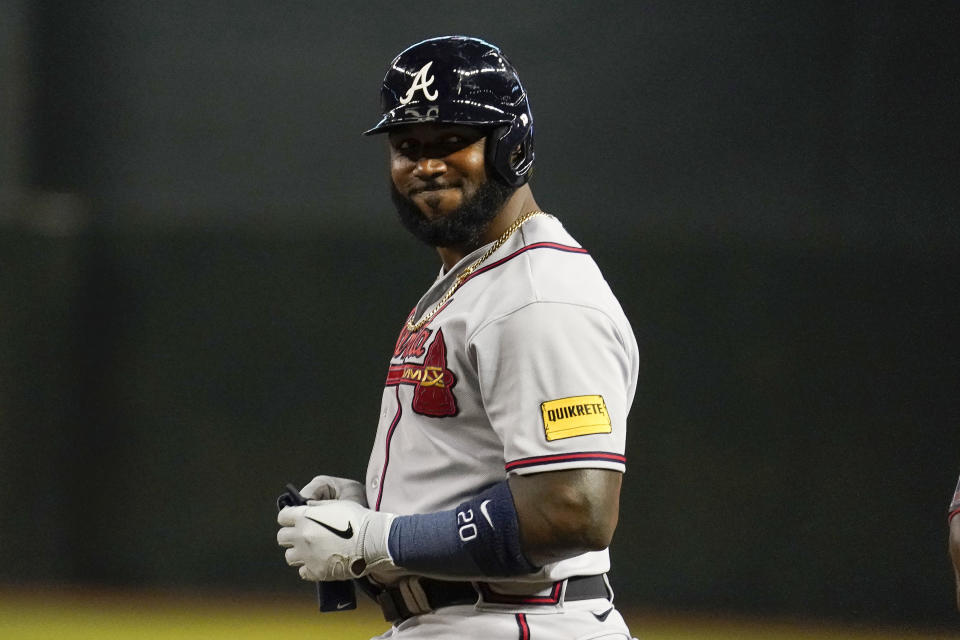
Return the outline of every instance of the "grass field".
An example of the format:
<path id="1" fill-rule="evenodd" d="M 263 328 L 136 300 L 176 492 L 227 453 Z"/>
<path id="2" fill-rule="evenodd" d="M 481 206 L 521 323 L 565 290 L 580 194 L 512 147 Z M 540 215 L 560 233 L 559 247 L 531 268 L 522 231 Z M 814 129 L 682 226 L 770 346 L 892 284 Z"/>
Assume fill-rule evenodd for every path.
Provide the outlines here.
<path id="1" fill-rule="evenodd" d="M 385 630 L 386 626 L 377 610 L 366 601 L 354 612 L 319 615 L 308 597 L 283 600 L 266 597 L 109 591 L 80 591 L 0 589 L 0 640 L 109 640 L 130 638 L 136 640 L 274 640 L 280 638 L 314 638 L 326 640 L 366 639 Z M 633 632 L 642 640 L 931 640 L 960 640 L 960 634 L 925 633 L 901 629 L 872 629 L 783 622 L 767 622 L 726 619 L 710 616 L 683 616 L 627 611 L 625 615 Z"/>

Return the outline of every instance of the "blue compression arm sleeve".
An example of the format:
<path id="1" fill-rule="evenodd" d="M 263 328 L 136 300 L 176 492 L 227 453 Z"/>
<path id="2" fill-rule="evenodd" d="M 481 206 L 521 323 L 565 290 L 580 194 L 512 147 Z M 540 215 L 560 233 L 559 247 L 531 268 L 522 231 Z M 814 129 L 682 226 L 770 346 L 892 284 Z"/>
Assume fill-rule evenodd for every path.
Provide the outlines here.
<path id="1" fill-rule="evenodd" d="M 392 523 L 388 541 L 390 554 L 396 565 L 409 570 L 442 575 L 463 575 L 510 576 L 531 573 L 538 569 L 527 560 L 522 551 L 517 515 L 508 483 L 504 480 L 452 510 L 419 515 L 398 516 Z"/>

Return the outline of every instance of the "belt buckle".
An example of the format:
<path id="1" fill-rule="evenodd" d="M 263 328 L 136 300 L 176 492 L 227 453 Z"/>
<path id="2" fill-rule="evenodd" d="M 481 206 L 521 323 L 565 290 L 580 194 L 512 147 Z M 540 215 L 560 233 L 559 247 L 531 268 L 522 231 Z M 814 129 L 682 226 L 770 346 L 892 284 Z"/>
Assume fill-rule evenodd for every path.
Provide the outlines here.
<path id="1" fill-rule="evenodd" d="M 407 609 L 414 615 L 419 615 L 433 611 L 434 609 L 429 600 L 421 584 L 419 576 L 408 576 L 401 579 L 397 586 Z"/>
<path id="2" fill-rule="evenodd" d="M 384 618 L 387 622 L 394 623 L 404 620 L 412 616 L 410 612 L 406 610 L 402 598 L 394 598 L 395 592 L 398 596 L 400 594 L 391 589 L 385 589 L 376 596 L 376 600 L 382 611 Z"/>
<path id="3" fill-rule="evenodd" d="M 431 612 L 433 608 L 421 584 L 419 576 L 405 576 L 396 584 L 384 589 L 376 598 L 382 610 L 385 620 L 392 623 L 405 620 L 411 617 Z"/>

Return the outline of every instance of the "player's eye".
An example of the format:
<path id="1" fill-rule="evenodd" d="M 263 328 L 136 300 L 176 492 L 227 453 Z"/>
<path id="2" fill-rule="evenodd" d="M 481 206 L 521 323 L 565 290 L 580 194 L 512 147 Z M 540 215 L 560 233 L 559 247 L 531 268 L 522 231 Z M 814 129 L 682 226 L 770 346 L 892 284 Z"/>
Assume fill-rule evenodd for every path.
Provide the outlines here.
<path id="1" fill-rule="evenodd" d="M 393 149 L 398 153 L 406 156 L 411 157 L 420 152 L 421 146 L 416 140 L 410 139 L 403 139 L 398 141 L 392 142 Z"/>
<path id="2" fill-rule="evenodd" d="M 437 147 L 447 153 L 458 151 L 468 146 L 475 141 L 466 136 L 459 134 L 451 134 L 443 137 L 437 141 Z"/>

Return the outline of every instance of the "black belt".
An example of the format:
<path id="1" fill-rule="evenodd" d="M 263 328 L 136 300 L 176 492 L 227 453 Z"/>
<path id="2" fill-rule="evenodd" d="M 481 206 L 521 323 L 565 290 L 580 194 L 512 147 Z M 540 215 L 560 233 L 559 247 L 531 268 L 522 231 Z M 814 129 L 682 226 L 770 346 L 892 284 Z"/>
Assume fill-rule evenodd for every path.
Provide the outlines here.
<path id="1" fill-rule="evenodd" d="M 476 587 L 471 582 L 454 582 L 422 578 L 416 579 L 421 590 L 416 599 L 420 606 L 410 607 L 409 589 L 406 598 L 402 589 L 395 587 L 380 588 L 372 590 L 361 584 L 367 592 L 380 606 L 387 622 L 395 623 L 444 607 L 459 605 L 475 604 L 482 594 L 484 602 L 521 606 L 559 604 L 561 595 L 564 601 L 573 601 L 603 598 L 612 599 L 604 575 L 575 576 L 555 583 L 549 594 L 540 596 L 512 595 L 495 592 L 485 583 L 478 583 Z M 561 589 L 566 581 L 566 590 Z"/>

